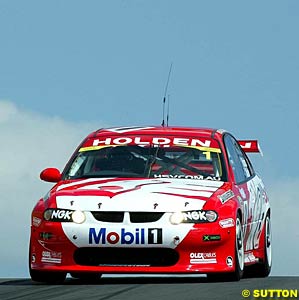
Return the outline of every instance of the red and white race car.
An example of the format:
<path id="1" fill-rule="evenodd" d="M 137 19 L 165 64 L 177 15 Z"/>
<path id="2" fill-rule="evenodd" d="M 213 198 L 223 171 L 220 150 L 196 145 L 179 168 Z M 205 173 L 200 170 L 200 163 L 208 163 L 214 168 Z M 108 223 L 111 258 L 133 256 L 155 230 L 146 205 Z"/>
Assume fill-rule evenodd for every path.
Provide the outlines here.
<path id="1" fill-rule="evenodd" d="M 209 279 L 239 280 L 248 269 L 253 276 L 264 277 L 269 275 L 271 268 L 271 240 L 270 205 L 262 180 L 255 172 L 245 152 L 259 152 L 257 140 L 238 141 L 229 133 L 223 130 L 177 127 L 129 127 L 103 129 L 91 133 L 80 145 L 72 156 L 62 173 L 54 168 L 48 168 L 41 172 L 40 179 L 57 184 L 37 203 L 32 213 L 29 264 L 31 278 L 35 281 L 48 282 L 63 282 L 68 272 L 75 278 L 96 280 L 104 273 L 128 273 L 207 274 Z"/>

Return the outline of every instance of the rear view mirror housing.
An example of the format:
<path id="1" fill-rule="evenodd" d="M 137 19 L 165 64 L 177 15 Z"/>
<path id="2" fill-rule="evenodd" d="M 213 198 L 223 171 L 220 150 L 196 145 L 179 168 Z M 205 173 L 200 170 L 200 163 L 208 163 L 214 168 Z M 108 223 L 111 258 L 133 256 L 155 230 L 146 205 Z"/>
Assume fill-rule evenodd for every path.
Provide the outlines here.
<path id="1" fill-rule="evenodd" d="M 60 181 L 62 176 L 60 172 L 57 168 L 45 168 L 40 174 L 40 179 L 47 182 L 52 182 L 56 183 Z"/>

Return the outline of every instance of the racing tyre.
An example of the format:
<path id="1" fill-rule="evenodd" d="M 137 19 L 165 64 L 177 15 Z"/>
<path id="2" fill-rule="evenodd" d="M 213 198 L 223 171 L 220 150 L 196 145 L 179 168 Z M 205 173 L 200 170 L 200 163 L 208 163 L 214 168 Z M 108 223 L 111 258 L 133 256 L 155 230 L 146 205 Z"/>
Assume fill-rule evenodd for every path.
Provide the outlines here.
<path id="1" fill-rule="evenodd" d="M 74 278 L 78 279 L 83 282 L 86 283 L 98 283 L 100 281 L 102 274 L 98 273 L 77 273 L 73 272 L 69 274 Z"/>
<path id="2" fill-rule="evenodd" d="M 244 262 L 245 258 L 244 249 L 244 238 L 242 226 L 240 217 L 239 214 L 236 220 L 236 227 L 235 248 L 235 271 L 230 273 L 215 273 L 207 274 L 207 277 L 209 281 L 238 281 L 243 277 L 244 269 Z"/>
<path id="3" fill-rule="evenodd" d="M 41 282 L 55 284 L 59 284 L 63 283 L 66 277 L 66 273 L 62 272 L 50 272 L 34 270 L 30 268 L 30 275 L 32 280 L 37 282 Z"/>
<path id="4" fill-rule="evenodd" d="M 257 264 L 250 266 L 247 267 L 245 271 L 245 276 L 248 277 L 266 277 L 270 274 L 272 263 L 272 242 L 271 225 L 271 221 L 269 213 L 268 213 L 265 220 L 264 228 L 264 232 L 263 236 L 264 240 L 264 257 L 263 261 Z"/>
<path id="5" fill-rule="evenodd" d="M 235 257 L 235 270 L 234 272 L 230 274 L 231 280 L 235 281 L 239 281 L 243 276 L 244 270 L 244 263 L 245 259 L 244 248 L 244 238 L 242 226 L 240 217 L 238 216 L 236 220 L 236 238 Z"/>

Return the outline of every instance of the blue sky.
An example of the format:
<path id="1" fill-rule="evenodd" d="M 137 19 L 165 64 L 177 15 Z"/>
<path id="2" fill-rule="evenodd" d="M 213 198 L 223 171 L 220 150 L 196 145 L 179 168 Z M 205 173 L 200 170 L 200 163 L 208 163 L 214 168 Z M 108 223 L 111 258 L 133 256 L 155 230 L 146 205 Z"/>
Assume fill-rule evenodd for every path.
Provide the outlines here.
<path id="1" fill-rule="evenodd" d="M 170 125 L 179 125 L 224 128 L 234 133 L 237 138 L 258 138 L 264 153 L 264 158 L 254 157 L 253 161 L 268 187 L 272 200 L 273 212 L 276 210 L 275 235 L 276 241 L 287 232 L 286 248 L 298 247 L 297 225 L 290 216 L 289 210 L 294 211 L 296 192 L 299 181 L 297 170 L 299 163 L 297 152 L 299 141 L 295 138 L 299 128 L 299 42 L 298 38 L 299 18 L 299 2 L 295 0 L 235 1 L 176 1 L 172 0 L 156 1 L 76 1 L 0 0 L 0 131 L 2 139 L 7 141 L 2 151 L 0 178 L 5 185 L 1 199 L 2 205 L 11 211 L 16 217 L 20 215 L 17 201 L 21 201 L 27 215 L 21 217 L 22 228 L 26 228 L 31 209 L 36 201 L 50 186 L 37 180 L 41 169 L 51 164 L 61 168 L 74 148 L 88 132 L 101 126 L 154 125 L 161 123 L 163 95 L 170 64 L 174 63 L 168 90 L 170 102 Z M 22 231 L 12 224 L 14 235 L 4 232 L 13 251 L 7 250 L 4 255 L 9 255 L 14 268 L 8 265 L 0 271 L 0 276 L 27 276 L 27 265 L 22 260 L 27 254 L 27 229 L 20 245 L 16 246 L 14 239 Z M 298 274 L 298 266 L 285 262 L 277 251 L 273 274 Z M 26 156 L 27 164 L 19 161 L 18 150 L 23 145 L 22 154 Z M 22 165 L 21 172 L 14 173 L 10 167 L 14 164 Z M 20 145 L 16 148 L 10 148 L 16 140 Z M 27 199 L 17 200 L 19 194 L 25 195 Z"/>

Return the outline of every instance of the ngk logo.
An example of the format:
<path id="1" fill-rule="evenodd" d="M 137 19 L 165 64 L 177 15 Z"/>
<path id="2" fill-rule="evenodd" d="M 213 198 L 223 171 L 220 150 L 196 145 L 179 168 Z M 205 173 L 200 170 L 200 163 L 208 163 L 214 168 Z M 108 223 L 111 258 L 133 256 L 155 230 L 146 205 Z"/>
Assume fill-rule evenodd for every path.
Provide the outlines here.
<path id="1" fill-rule="evenodd" d="M 202 211 L 198 210 L 200 211 L 195 211 L 185 212 L 183 213 L 184 217 L 185 222 L 186 221 L 190 220 L 191 221 L 206 221 L 207 219 L 205 214 L 207 213 L 204 211 Z"/>
<path id="2" fill-rule="evenodd" d="M 150 228 L 146 229 L 142 228 L 137 228 L 133 231 L 124 229 L 126 228 L 121 228 L 120 232 L 110 231 L 105 228 L 100 228 L 98 231 L 94 228 L 89 228 L 89 244 L 119 244 L 123 245 L 128 244 L 126 245 L 137 244 L 135 245 L 142 244 L 162 244 L 162 228 Z"/>
<path id="3" fill-rule="evenodd" d="M 67 220 L 71 220 L 71 215 L 73 212 L 74 211 L 60 210 L 53 210 L 51 217 L 51 219 Z"/>

